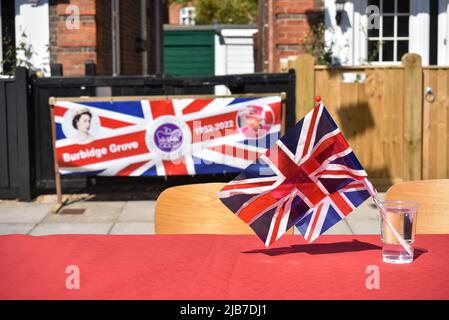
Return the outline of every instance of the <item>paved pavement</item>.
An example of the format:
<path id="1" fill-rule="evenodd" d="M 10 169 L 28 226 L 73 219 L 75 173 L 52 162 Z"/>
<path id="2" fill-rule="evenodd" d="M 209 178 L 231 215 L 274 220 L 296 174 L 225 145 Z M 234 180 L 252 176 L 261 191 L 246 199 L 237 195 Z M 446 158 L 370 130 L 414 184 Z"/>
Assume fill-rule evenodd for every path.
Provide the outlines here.
<path id="1" fill-rule="evenodd" d="M 142 201 L 99 201 L 85 200 L 73 201 L 63 209 L 85 209 L 84 213 L 79 214 L 68 213 L 54 214 L 50 212 L 54 205 L 54 197 L 44 197 L 28 203 L 12 201 L 0 201 L 0 234 L 27 234 L 31 235 L 68 234 L 154 234 L 154 213 L 155 201 L 146 200 Z M 379 223 L 377 211 L 371 201 L 367 200 L 344 220 L 328 230 L 327 234 L 379 234 Z"/>

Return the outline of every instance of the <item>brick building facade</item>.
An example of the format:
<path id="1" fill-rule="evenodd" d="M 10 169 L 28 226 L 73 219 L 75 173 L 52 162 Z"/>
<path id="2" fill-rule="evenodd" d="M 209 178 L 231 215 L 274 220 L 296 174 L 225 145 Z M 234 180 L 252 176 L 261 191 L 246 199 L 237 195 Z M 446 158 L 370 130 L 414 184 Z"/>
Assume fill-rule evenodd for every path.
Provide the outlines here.
<path id="1" fill-rule="evenodd" d="M 300 45 L 301 39 L 309 33 L 311 25 L 324 21 L 324 0 L 259 0 L 259 14 L 262 18 L 259 28 L 262 32 L 262 43 L 256 43 L 258 36 L 255 37 L 256 49 L 260 54 L 255 60 L 261 59 L 262 63 L 256 60 L 257 71 L 272 72 L 279 72 L 281 68 L 280 63 L 281 59 L 294 55 L 298 55 L 303 51 Z M 169 24 L 180 24 L 180 10 L 185 6 L 194 6 L 196 2 L 192 1 L 185 5 L 174 3 L 169 7 Z"/>
<path id="2" fill-rule="evenodd" d="M 168 24 L 173 25 L 180 25 L 181 23 L 181 9 L 185 8 L 186 7 L 194 7 L 194 1 L 190 1 L 186 4 L 174 2 L 169 5 L 167 9 L 168 11 Z"/>
<path id="3" fill-rule="evenodd" d="M 303 50 L 300 44 L 302 38 L 308 34 L 312 25 L 320 22 L 324 22 L 324 0 L 263 0 L 262 22 L 263 28 L 262 58 L 263 64 L 263 71 L 268 72 L 279 72 L 281 68 L 280 63 L 281 59 L 300 54 Z"/>
<path id="4" fill-rule="evenodd" d="M 94 63 L 97 75 L 109 75 L 113 74 L 132 75 L 154 73 L 162 64 L 160 50 L 154 50 L 162 40 L 156 41 L 155 22 L 158 27 L 164 22 L 179 24 L 181 20 L 180 12 L 182 5 L 175 3 L 169 8 L 164 7 L 166 3 L 161 0 L 40 0 L 36 6 L 27 0 L 14 0 L 16 12 L 12 11 L 8 18 L 4 16 L 7 12 L 6 0 L 2 2 L 3 31 L 12 30 L 16 20 L 15 33 L 17 39 L 23 30 L 27 30 L 32 46 L 36 48 L 35 38 L 39 40 L 40 52 L 36 57 L 36 67 L 44 66 L 45 74 L 50 75 L 48 64 L 62 64 L 63 74 L 67 76 L 85 75 L 85 61 L 90 60 Z M 260 44 L 257 36 L 253 39 L 259 53 L 256 61 L 257 71 L 272 72 L 280 72 L 280 59 L 301 53 L 300 41 L 309 31 L 311 25 L 324 20 L 324 0 L 260 0 L 259 10 L 261 14 L 259 28 L 263 36 Z M 70 10 L 70 6 L 78 8 L 80 28 L 71 29 L 67 27 L 67 22 L 75 12 Z M 184 6 L 193 7 L 196 2 L 192 1 Z M 154 3 L 159 3 L 160 11 L 155 10 Z M 8 29 L 5 23 L 9 21 L 13 24 Z M 146 27 L 142 28 L 142 21 L 146 21 Z M 162 34 L 161 26 L 158 33 Z M 112 17 L 115 11 L 118 15 Z"/>
<path id="5" fill-rule="evenodd" d="M 147 39 L 142 39 L 141 22 L 142 2 L 137 0 L 131 1 L 119 1 L 118 19 L 119 40 L 119 61 L 118 71 L 113 71 L 113 41 L 112 0 L 69 0 L 61 1 L 55 0 L 49 4 L 50 42 L 50 62 L 62 64 L 64 76 L 73 76 L 85 74 L 85 60 L 92 60 L 96 67 L 96 75 L 109 75 L 113 74 L 132 75 L 142 74 L 151 70 L 149 55 L 150 51 L 150 19 L 148 7 L 143 9 L 147 15 L 146 24 Z M 67 27 L 67 21 L 73 13 L 68 6 L 77 6 L 79 10 L 79 29 L 71 29 Z M 143 56 L 145 51 L 147 56 L 146 61 Z M 146 63 L 146 68 L 142 65 Z"/>
<path id="6" fill-rule="evenodd" d="M 98 64 L 97 54 L 99 50 L 97 43 L 97 22 L 95 21 L 96 9 L 96 3 L 92 1 L 73 0 L 66 3 L 54 3 L 49 5 L 50 35 L 50 59 L 52 63 L 60 63 L 63 67 L 64 75 L 84 75 L 84 66 L 85 60 L 91 60 Z M 66 27 L 66 23 L 68 15 L 66 11 L 68 5 L 77 5 L 80 10 L 80 28 L 71 30 Z M 97 64 L 97 69 L 100 74 L 103 71 L 101 67 Z"/>

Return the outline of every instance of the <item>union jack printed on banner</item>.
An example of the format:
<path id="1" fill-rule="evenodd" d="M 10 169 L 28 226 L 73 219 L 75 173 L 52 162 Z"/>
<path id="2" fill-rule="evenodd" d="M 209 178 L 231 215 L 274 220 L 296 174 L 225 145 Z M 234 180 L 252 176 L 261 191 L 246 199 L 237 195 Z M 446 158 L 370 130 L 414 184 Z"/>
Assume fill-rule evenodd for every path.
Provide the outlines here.
<path id="1" fill-rule="evenodd" d="M 82 174 L 112 176 L 143 176 L 186 175 L 231 172 L 240 172 L 265 152 L 279 138 L 281 122 L 281 96 L 269 95 L 256 97 L 189 98 L 175 99 L 119 100 L 91 101 L 84 99 L 57 98 L 53 108 L 56 131 L 56 154 L 61 174 Z"/>
<path id="2" fill-rule="evenodd" d="M 328 229 L 345 217 L 368 198 L 376 193 L 364 170 L 337 126 L 322 103 L 320 103 L 259 158 L 259 164 L 252 164 L 218 193 L 222 202 L 253 229 L 266 246 L 271 245 L 295 224 L 307 241 L 312 242 Z"/>

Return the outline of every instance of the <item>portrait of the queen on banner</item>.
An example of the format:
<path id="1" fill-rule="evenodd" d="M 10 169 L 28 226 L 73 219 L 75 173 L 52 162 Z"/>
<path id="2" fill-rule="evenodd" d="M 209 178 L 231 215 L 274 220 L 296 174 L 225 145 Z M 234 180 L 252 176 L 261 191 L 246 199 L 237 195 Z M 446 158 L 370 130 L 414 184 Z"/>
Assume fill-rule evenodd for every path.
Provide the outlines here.
<path id="1" fill-rule="evenodd" d="M 269 131 L 274 121 L 274 114 L 272 110 L 267 106 L 252 105 L 247 108 L 239 112 L 237 121 L 240 132 L 248 138 L 260 138 L 266 135 Z"/>

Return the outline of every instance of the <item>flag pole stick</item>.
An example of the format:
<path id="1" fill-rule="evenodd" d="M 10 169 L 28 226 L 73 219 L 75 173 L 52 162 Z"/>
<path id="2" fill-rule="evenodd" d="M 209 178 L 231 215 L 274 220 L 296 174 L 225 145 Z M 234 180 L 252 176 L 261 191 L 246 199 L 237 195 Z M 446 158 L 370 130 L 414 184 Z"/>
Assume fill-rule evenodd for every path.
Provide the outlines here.
<path id="1" fill-rule="evenodd" d="M 409 255 L 412 255 L 413 253 L 411 246 L 407 243 L 405 239 L 399 234 L 390 221 L 387 216 L 387 212 L 385 208 L 383 207 L 382 203 L 379 198 L 375 195 L 372 196 L 374 202 L 380 211 L 383 219 L 386 223 L 388 227 L 399 242 Z"/>
<path id="2" fill-rule="evenodd" d="M 61 177 L 59 169 L 59 166 L 56 153 L 56 128 L 54 116 L 54 111 L 55 99 L 52 97 L 50 97 L 50 104 L 51 126 L 52 137 L 53 159 L 54 163 L 55 185 L 57 197 L 57 203 L 51 210 L 52 213 L 57 214 L 65 204 L 68 199 L 63 200 L 62 193 Z"/>

